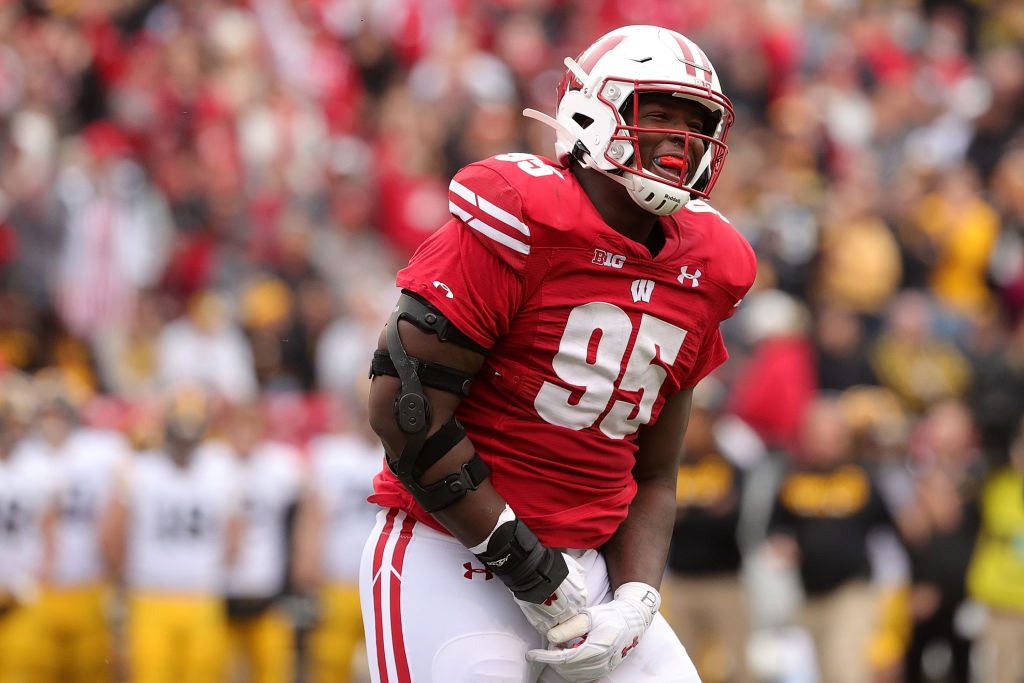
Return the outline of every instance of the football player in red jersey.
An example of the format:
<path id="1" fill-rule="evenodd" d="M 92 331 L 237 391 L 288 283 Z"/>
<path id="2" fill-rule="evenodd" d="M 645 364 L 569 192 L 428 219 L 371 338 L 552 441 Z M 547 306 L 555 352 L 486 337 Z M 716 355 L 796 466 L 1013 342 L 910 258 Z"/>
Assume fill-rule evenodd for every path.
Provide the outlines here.
<path id="1" fill-rule="evenodd" d="M 518 153 L 500 155 L 462 168 L 450 183 L 451 220 L 425 241 L 396 279 L 403 290 L 373 358 L 369 416 L 387 451 L 387 466 L 376 478 L 372 500 L 383 507 L 364 549 L 360 581 L 369 659 L 375 681 L 699 681 L 683 646 L 659 613 L 661 582 L 674 515 L 678 457 L 694 385 L 727 357 L 718 324 L 734 310 L 753 282 L 756 262 L 751 248 L 720 214 L 704 202 L 722 167 L 733 110 L 704 51 L 679 33 L 653 26 L 628 26 L 606 34 L 566 67 L 554 118 L 529 110 L 525 113 L 556 128 L 556 159 Z"/>

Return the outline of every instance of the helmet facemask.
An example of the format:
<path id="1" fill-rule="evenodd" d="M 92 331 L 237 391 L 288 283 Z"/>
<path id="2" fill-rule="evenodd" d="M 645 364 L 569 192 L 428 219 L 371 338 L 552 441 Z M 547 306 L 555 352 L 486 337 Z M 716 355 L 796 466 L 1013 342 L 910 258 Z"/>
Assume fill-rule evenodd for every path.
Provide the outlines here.
<path id="1" fill-rule="evenodd" d="M 626 180 L 625 184 L 634 200 L 648 211 L 660 215 L 672 213 L 694 197 L 706 198 L 721 171 L 728 148 L 724 141 L 732 115 L 730 111 L 710 109 L 702 98 L 685 94 L 681 90 L 683 84 L 649 84 L 635 81 L 626 83 L 609 79 L 598 98 L 609 107 L 615 108 L 619 122 L 604 153 L 604 159 L 612 168 L 611 172 Z M 701 109 L 704 122 L 699 133 L 688 129 L 643 127 L 639 124 L 641 97 L 661 93 L 692 102 Z M 678 169 L 678 177 L 674 180 L 658 173 L 652 169 L 656 159 L 642 159 L 640 140 L 641 134 L 654 134 L 680 138 L 682 149 L 680 157 L 662 158 L 664 165 Z M 632 94 L 616 108 L 615 103 L 603 95 L 604 91 L 617 92 L 620 87 L 627 88 Z M 699 145 L 695 162 L 691 163 L 691 147 Z M 731 118 L 727 121 L 723 111 Z"/>
<path id="2" fill-rule="evenodd" d="M 555 118 L 528 109 L 523 113 L 556 128 L 556 155 L 562 164 L 574 158 L 585 167 L 598 170 L 626 187 L 632 199 L 646 210 L 659 215 L 671 214 L 695 197 L 706 198 L 717 180 L 727 152 L 725 138 L 733 120 L 733 107 L 722 91 L 713 67 L 699 47 L 678 33 L 654 26 L 627 26 L 606 34 L 580 55 L 579 60 L 564 59 L 567 70 L 559 86 Z M 641 96 L 662 93 L 696 102 L 710 114 L 700 132 L 640 127 L 636 113 Z M 640 159 L 639 136 L 645 133 L 681 136 L 688 150 L 693 143 L 703 145 L 703 154 L 689 165 L 673 180 L 651 171 L 651 160 Z M 628 119 L 622 115 L 632 111 Z"/>

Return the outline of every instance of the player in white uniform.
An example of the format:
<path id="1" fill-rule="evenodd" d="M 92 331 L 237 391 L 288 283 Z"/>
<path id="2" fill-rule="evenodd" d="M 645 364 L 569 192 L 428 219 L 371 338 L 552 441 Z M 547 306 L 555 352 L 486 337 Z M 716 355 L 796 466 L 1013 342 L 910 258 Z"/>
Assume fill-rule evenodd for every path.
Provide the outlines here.
<path id="1" fill-rule="evenodd" d="M 60 474 L 58 498 L 60 512 L 56 526 L 54 564 L 41 596 L 41 619 L 44 633 L 36 645 L 42 650 L 53 680 L 88 683 L 112 680 L 110 667 L 112 648 L 107 611 L 110 585 L 100 546 L 99 525 L 101 512 L 109 505 L 116 472 L 125 467 L 132 454 L 127 440 L 118 432 L 77 426 L 76 409 L 62 396 L 53 396 L 44 402 L 37 416 L 36 429 L 40 446 Z"/>
<path id="2" fill-rule="evenodd" d="M 320 434 L 310 440 L 308 446 L 311 489 L 301 508 L 296 531 L 295 579 L 298 586 L 317 592 L 319 605 L 319 621 L 309 640 L 309 676 L 312 683 L 342 683 L 352 680 L 354 655 L 363 638 L 358 583 L 360 553 L 352 551 L 362 547 L 374 523 L 377 507 L 366 500 L 372 492 L 372 478 L 380 468 L 385 452 L 363 417 L 353 420 L 351 431 Z"/>
<path id="3" fill-rule="evenodd" d="M 45 678 L 45 662 L 37 645 L 40 635 L 39 586 L 50 573 L 53 565 L 54 526 L 57 514 L 56 493 L 59 483 L 55 469 L 38 443 L 25 437 L 33 407 L 30 384 L 21 376 L 6 372 L 0 379 L 0 680 L 4 683 L 34 683 Z"/>
<path id="4" fill-rule="evenodd" d="M 228 567 L 236 553 L 241 530 L 239 472 L 235 455 L 224 442 L 203 442 L 208 416 L 205 396 L 195 391 L 176 395 L 165 432 L 165 443 L 159 448 L 141 452 L 119 478 L 120 493 L 115 496 L 104 525 L 104 545 L 112 565 L 123 570 L 129 605 L 128 626 L 131 678 L 136 683 L 188 681 L 192 683 L 220 683 L 226 677 L 227 627 L 222 593 Z"/>
<path id="5" fill-rule="evenodd" d="M 306 481 L 301 452 L 289 444 L 265 439 L 265 416 L 259 404 L 244 404 L 232 408 L 225 435 L 239 458 L 243 491 L 244 531 L 236 560 L 228 571 L 226 589 L 232 657 L 248 671 L 247 679 L 253 683 L 286 683 L 293 679 L 295 663 L 294 626 L 290 618 L 275 602 L 286 590 L 289 555 L 290 522 Z"/>

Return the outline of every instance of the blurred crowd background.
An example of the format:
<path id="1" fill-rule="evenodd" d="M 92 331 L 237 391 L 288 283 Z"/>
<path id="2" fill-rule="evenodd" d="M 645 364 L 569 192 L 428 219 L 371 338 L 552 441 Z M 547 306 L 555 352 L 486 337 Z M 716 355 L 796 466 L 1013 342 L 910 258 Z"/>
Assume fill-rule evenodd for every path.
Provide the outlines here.
<path id="1" fill-rule="evenodd" d="M 520 115 L 526 105 L 551 113 L 562 61 L 617 25 L 653 22 L 687 34 L 709 54 L 737 111 L 727 163 L 710 201 L 749 239 L 758 256 L 758 282 L 725 331 L 732 359 L 701 385 L 679 482 L 679 528 L 666 577 L 666 609 L 707 681 L 1024 681 L 1024 170 L 1024 5 L 1016 0 L 223 0 L 3 0 L 0 4 L 0 371 L 4 437 L 0 450 L 0 649 L 21 647 L 15 620 L 58 582 L 37 567 L 15 572 L 16 536 L 48 529 L 10 501 L 25 493 L 9 454 L 33 440 L 60 453 L 69 430 L 115 435 L 125 452 L 172 451 L 167 434 L 215 438 L 245 466 L 257 443 L 273 443 L 300 464 L 290 496 L 277 496 L 292 567 L 252 613 L 285 615 L 289 677 L 315 679 L 315 652 L 355 651 L 351 603 L 352 574 L 327 572 L 331 523 L 348 530 L 366 523 L 357 482 L 347 500 L 302 533 L 303 501 L 316 499 L 317 461 L 345 463 L 355 450 L 380 463 L 360 415 L 371 350 L 396 296 L 393 276 L 423 238 L 447 220 L 447 180 L 465 163 L 510 150 L 552 155 L 551 132 Z M 95 526 L 108 562 L 117 560 L 118 531 L 132 526 L 131 487 L 144 485 L 112 464 Z M 103 585 L 116 661 L 131 661 L 133 592 L 154 592 L 107 568 L 88 579 Z M 204 399 L 184 400 L 181 385 L 202 386 Z M 339 464 L 341 481 L 365 470 Z M 52 489 L 67 512 L 68 487 Z M 121 501 L 121 527 L 106 513 Z"/>

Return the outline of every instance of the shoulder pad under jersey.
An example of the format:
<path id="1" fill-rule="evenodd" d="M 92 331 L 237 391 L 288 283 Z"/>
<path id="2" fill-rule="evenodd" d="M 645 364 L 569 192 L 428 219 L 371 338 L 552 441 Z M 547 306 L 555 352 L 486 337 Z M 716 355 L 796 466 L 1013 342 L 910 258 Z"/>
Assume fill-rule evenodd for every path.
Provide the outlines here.
<path id="1" fill-rule="evenodd" d="M 736 307 L 753 284 L 756 273 L 756 255 L 746 239 L 719 211 L 703 200 L 695 200 L 687 203 L 679 213 L 687 213 L 700 228 L 702 234 L 700 248 L 708 262 L 714 264 L 714 278 L 735 300 L 725 312 L 725 317 L 731 316 Z"/>
<path id="2" fill-rule="evenodd" d="M 570 172 L 548 160 L 531 154 L 511 153 L 497 156 L 468 165 L 458 172 L 449 184 L 449 206 L 451 213 L 473 230 L 474 234 L 492 253 L 515 269 L 521 268 L 530 254 L 532 245 L 536 239 L 535 230 L 549 221 L 537 220 L 543 212 L 542 207 L 557 206 L 558 187 L 569 182 Z"/>

